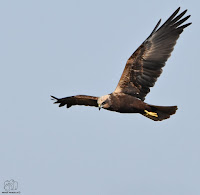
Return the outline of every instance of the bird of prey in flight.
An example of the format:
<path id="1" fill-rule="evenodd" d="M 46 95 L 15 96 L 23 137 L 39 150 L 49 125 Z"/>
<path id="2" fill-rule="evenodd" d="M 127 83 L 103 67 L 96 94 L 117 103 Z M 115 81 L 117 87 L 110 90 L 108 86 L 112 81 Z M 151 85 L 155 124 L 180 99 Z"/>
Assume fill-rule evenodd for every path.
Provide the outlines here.
<path id="1" fill-rule="evenodd" d="M 183 17 L 187 11 L 186 10 L 179 14 L 180 6 L 167 20 L 161 27 L 159 27 L 161 20 L 159 20 L 152 32 L 149 36 L 138 48 L 130 57 L 127 62 L 124 70 L 115 91 L 109 94 L 104 96 L 98 97 L 83 95 L 79 95 L 62 98 L 58 98 L 51 96 L 56 103 L 61 107 L 65 105 L 68 108 L 75 105 L 81 105 L 99 107 L 99 111 L 102 107 L 104 109 L 121 113 L 138 113 L 155 121 L 161 121 L 168 118 L 176 112 L 178 106 L 157 106 L 148 104 L 144 102 L 146 95 L 150 92 L 150 88 L 153 87 L 157 79 L 162 73 L 162 68 L 164 67 L 167 60 L 170 56 L 173 50 L 177 40 L 185 28 L 191 24 L 191 23 L 182 24 L 190 17 L 190 15 Z"/>

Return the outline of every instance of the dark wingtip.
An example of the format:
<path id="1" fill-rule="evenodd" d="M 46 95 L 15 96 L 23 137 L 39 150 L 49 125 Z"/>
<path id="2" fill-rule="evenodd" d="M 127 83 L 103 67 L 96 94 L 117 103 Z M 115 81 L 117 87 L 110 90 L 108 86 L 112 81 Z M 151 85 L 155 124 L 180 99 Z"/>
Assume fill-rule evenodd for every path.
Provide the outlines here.
<path id="1" fill-rule="evenodd" d="M 59 101 L 59 98 L 56 98 L 55 96 L 51 96 L 51 100 L 55 101 L 54 104 L 55 104 L 60 102 L 58 102 Z M 56 100 L 56 101 L 55 101 Z"/>
<path id="2" fill-rule="evenodd" d="M 69 104 L 68 104 L 64 101 L 61 100 L 63 99 L 60 99 L 54 96 L 51 96 L 52 99 L 50 99 L 55 101 L 54 104 L 59 104 L 59 107 L 62 107 L 66 105 L 67 108 L 71 107 L 73 105 Z"/>
<path id="3" fill-rule="evenodd" d="M 51 96 L 52 99 L 50 100 L 57 100 L 59 99 L 54 96 Z"/>
<path id="4" fill-rule="evenodd" d="M 180 11 L 181 7 L 178 7 L 175 11 L 174 13 L 176 16 L 179 11 Z"/>
<path id="5" fill-rule="evenodd" d="M 73 105 L 69 104 L 66 104 L 68 105 L 65 107 L 69 108 Z"/>
<path id="6" fill-rule="evenodd" d="M 179 29 L 183 29 L 187 27 L 193 23 L 188 23 L 184 25 L 183 25 L 177 28 Z"/>

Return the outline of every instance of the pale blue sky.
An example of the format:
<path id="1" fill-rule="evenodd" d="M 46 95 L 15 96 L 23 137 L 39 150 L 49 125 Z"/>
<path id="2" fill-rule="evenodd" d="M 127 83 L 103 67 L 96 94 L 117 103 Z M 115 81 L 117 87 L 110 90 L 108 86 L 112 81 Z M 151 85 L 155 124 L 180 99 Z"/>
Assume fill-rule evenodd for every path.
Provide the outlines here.
<path id="1" fill-rule="evenodd" d="M 199 25 L 200 15 L 198 1 L 175 0 L 163 1 L 158 0 L 144 1 L 127 0 L 119 1 L 93 1 L 87 0 L 83 1 L 21 0 L 10 1 L 2 0 L 0 4 L 0 62 L 1 66 L 0 77 L 1 88 L 0 115 L 1 120 L 0 125 L 1 138 L 0 147 L 1 160 L 0 165 L 0 192 L 4 191 L 3 186 L 4 181 L 12 179 L 18 182 L 19 186 L 18 190 L 25 195 L 45 194 L 52 195 L 58 194 L 79 195 L 178 195 L 200 195 L 200 163 L 199 92 L 199 54 L 200 48 L 199 39 L 200 29 Z M 188 22 L 194 22 L 182 34 L 171 57 L 168 61 L 161 76 L 155 86 L 147 97 L 146 102 L 158 105 L 178 105 L 178 112 L 168 120 L 161 122 L 155 122 L 137 114 L 120 114 L 88 107 L 72 107 L 71 109 L 59 108 L 50 100 L 50 95 L 61 97 L 82 94 L 99 96 L 107 94 L 114 90 L 122 73 L 127 59 L 146 38 L 161 17 L 163 23 L 180 5 L 182 10 L 188 9 L 188 14 L 192 15 Z"/>

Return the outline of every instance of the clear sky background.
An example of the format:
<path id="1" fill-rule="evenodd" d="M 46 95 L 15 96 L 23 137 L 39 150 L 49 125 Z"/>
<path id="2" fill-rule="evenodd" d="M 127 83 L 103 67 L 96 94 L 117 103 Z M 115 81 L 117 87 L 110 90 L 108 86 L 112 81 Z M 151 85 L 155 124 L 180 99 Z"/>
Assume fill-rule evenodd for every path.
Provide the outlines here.
<path id="1" fill-rule="evenodd" d="M 200 111 L 199 100 L 200 92 L 199 65 L 200 3 L 196 0 L 175 0 L 163 1 L 157 0 L 145 1 L 125 0 L 121 1 L 107 0 L 95 1 L 87 0 L 83 1 L 45 0 L 1 0 L 0 5 L 0 80 L 1 86 L 0 109 L 0 152 L 1 156 L 0 165 L 0 194 L 4 189 L 4 181 L 13 179 L 19 183 L 18 191 L 25 195 L 45 194 L 52 195 L 58 194 L 79 195 L 178 195 L 200 195 L 200 130 L 199 123 Z M 161 76 L 146 98 L 146 102 L 157 105 L 178 105 L 178 112 L 167 120 L 160 122 L 155 122 L 138 114 L 121 114 L 89 107 L 58 108 L 50 99 L 50 95 L 61 97 L 82 94 L 100 96 L 110 93 L 115 89 L 124 68 L 127 59 L 147 37 L 161 17 L 163 23 L 180 5 L 182 10 L 188 9 L 188 14 L 192 15 L 188 21 L 194 23 L 183 32 L 171 57 L 168 61 Z"/>

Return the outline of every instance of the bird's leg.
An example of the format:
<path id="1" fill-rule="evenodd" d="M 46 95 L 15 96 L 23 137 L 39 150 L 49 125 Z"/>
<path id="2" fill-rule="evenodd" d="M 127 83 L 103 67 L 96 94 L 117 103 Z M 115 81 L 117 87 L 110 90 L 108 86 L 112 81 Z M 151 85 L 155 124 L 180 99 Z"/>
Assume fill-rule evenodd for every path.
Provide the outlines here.
<path id="1" fill-rule="evenodd" d="M 147 114 L 146 115 L 154 116 L 152 117 L 158 117 L 158 114 L 155 112 L 150 112 L 146 110 L 143 111 Z"/>

